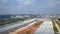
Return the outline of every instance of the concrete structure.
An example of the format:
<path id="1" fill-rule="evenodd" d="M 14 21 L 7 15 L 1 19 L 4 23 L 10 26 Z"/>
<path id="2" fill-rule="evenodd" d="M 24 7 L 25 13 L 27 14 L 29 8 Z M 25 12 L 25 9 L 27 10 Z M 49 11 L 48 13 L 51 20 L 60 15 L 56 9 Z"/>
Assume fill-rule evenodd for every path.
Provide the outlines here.
<path id="1" fill-rule="evenodd" d="M 44 21 L 41 25 L 35 32 L 34 34 L 54 34 L 53 25 L 52 26 L 52 21 L 50 21 L 46 19 L 45 21 L 44 19 Z"/>

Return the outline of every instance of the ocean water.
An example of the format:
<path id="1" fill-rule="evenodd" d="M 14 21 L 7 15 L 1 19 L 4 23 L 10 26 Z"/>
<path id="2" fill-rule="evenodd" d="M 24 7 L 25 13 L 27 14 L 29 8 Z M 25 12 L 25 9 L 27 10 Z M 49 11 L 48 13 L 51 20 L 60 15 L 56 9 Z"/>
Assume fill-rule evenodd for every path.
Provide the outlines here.
<path id="1" fill-rule="evenodd" d="M 7 20 L 11 18 L 9 18 L 0 18 L 0 20 Z"/>

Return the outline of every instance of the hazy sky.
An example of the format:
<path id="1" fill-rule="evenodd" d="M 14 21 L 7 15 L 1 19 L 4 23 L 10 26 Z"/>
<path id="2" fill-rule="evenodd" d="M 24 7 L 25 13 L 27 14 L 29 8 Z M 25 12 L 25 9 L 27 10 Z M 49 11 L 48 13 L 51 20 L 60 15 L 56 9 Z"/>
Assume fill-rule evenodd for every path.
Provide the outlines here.
<path id="1" fill-rule="evenodd" d="M 59 14 L 60 12 L 60 0 L 0 0 L 0 14 Z"/>

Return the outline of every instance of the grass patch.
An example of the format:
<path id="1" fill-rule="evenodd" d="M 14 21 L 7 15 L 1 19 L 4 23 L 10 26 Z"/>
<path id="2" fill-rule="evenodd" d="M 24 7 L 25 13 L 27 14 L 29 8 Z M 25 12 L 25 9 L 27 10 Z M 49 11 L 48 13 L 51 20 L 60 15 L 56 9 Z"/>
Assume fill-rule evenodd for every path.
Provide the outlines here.
<path id="1" fill-rule="evenodd" d="M 40 25 L 39 23 L 36 23 L 32 25 L 32 26 L 36 27 Z"/>
<path id="2" fill-rule="evenodd" d="M 58 18 L 57 18 L 60 22 L 60 17 Z"/>
<path id="3" fill-rule="evenodd" d="M 56 34 L 57 31 L 58 33 L 58 29 L 55 23 L 52 21 L 53 25 L 54 33 Z"/>
<path id="4" fill-rule="evenodd" d="M 53 24 L 54 32 L 58 32 L 58 30 L 56 26 L 54 25 Z"/>
<path id="5" fill-rule="evenodd" d="M 0 22 L 0 26 L 3 25 L 12 23 L 25 20 L 26 19 L 20 18 L 13 18 L 15 19 L 5 20 L 1 20 Z"/>

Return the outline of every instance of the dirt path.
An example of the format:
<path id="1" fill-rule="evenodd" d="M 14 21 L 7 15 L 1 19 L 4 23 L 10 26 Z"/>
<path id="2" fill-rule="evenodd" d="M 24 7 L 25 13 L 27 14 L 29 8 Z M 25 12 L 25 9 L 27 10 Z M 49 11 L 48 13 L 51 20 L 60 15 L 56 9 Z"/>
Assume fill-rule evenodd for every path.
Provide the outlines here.
<path id="1" fill-rule="evenodd" d="M 11 34 L 33 34 L 34 31 L 38 28 L 40 24 L 36 23 L 38 22 L 33 22 L 35 23 L 32 23 L 27 26 L 17 30 L 14 32 L 8 33 Z"/>

